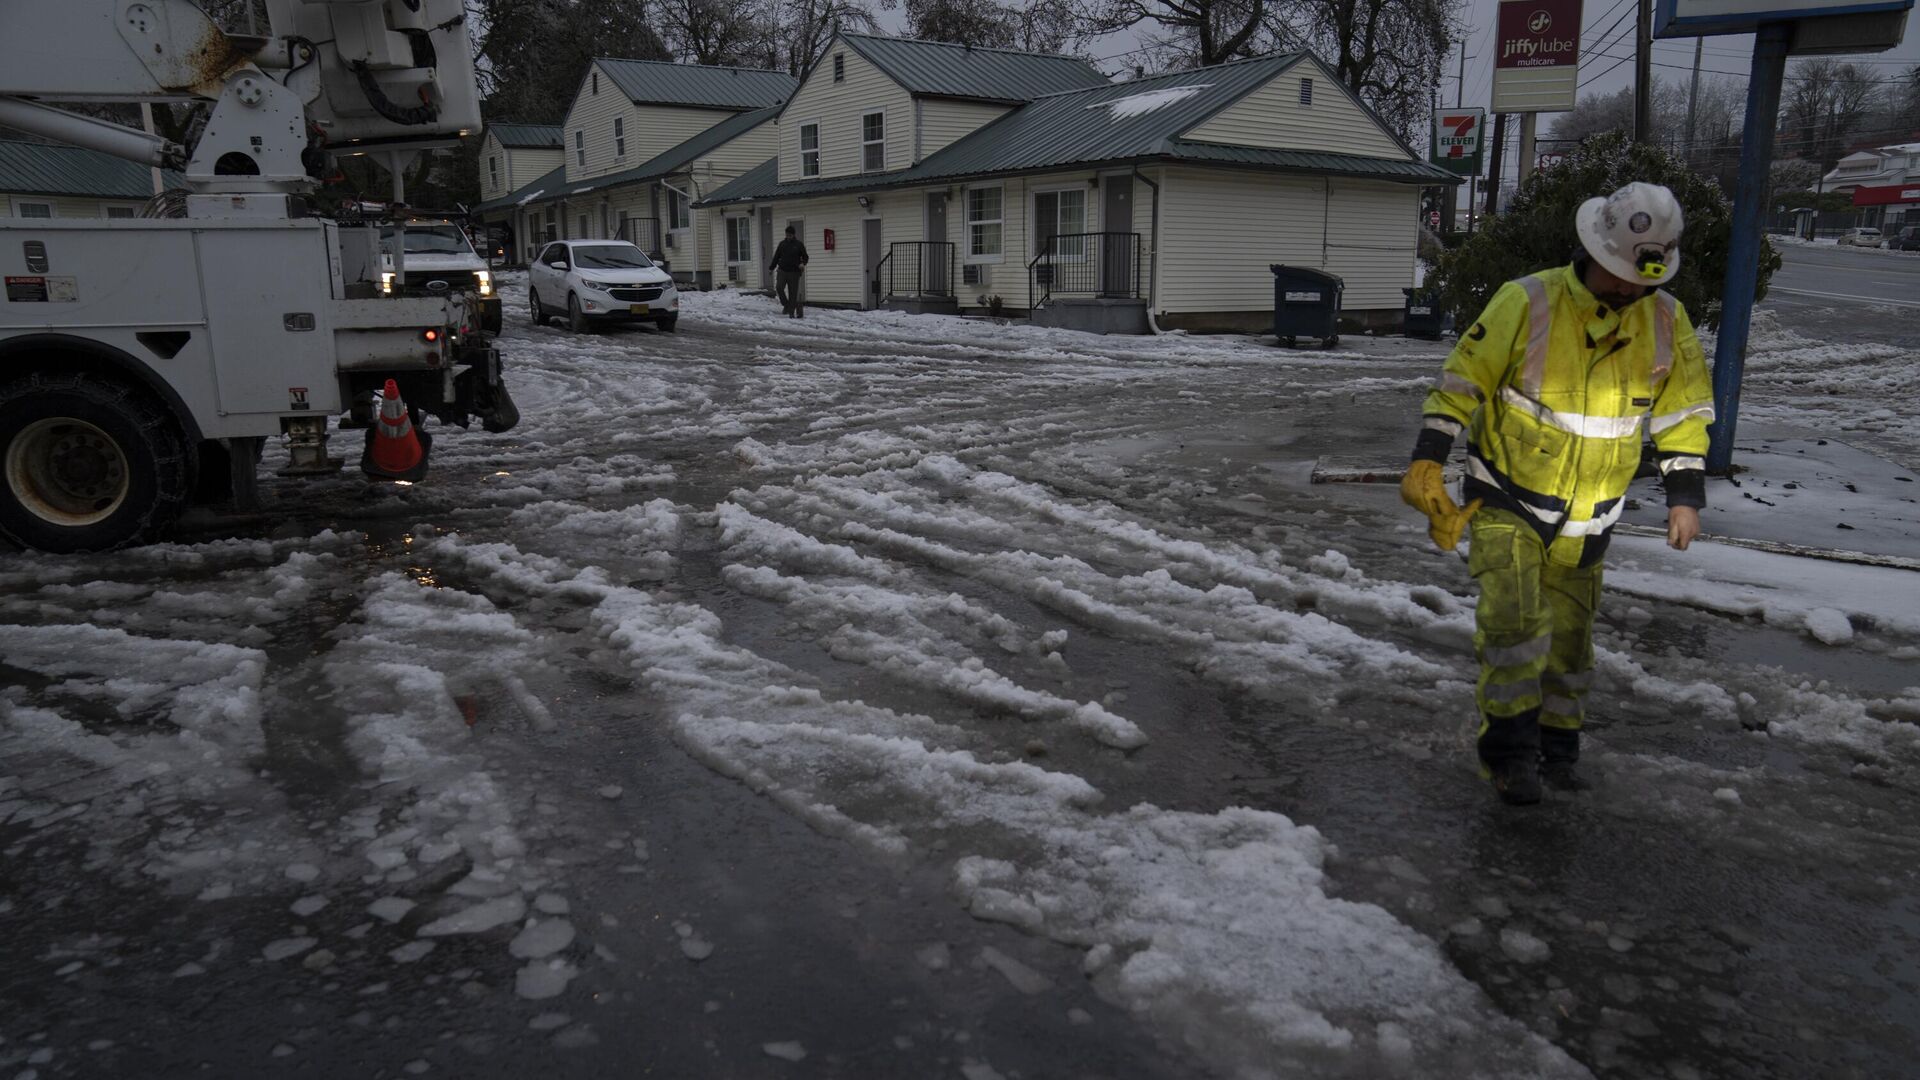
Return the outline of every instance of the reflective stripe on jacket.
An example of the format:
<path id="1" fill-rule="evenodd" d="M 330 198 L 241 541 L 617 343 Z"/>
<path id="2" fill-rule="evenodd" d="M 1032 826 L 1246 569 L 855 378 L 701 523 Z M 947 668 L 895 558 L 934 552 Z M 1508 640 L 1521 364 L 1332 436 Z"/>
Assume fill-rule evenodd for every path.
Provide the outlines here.
<path id="1" fill-rule="evenodd" d="M 1640 459 L 1643 423 L 1652 436 L 1672 502 L 1700 505 L 1702 497 L 1673 498 L 1684 473 L 1690 489 L 1700 491 L 1713 412 L 1711 386 L 1703 351 L 1680 302 L 1658 290 L 1618 311 L 1598 301 L 1584 285 L 1575 266 L 1563 266 L 1504 284 L 1448 357 L 1440 381 L 1423 405 L 1427 427 L 1450 437 L 1469 432 L 1468 497 L 1483 493 L 1529 518 L 1544 537 L 1604 537 L 1619 516 Z"/>

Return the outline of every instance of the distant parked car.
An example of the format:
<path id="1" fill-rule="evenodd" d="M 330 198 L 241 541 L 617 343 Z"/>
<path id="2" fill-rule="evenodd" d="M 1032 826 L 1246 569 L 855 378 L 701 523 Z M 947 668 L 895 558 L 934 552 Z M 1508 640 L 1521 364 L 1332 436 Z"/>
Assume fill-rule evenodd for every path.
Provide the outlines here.
<path id="1" fill-rule="evenodd" d="M 1861 227 L 1847 229 L 1838 240 L 1839 245 L 1877 248 L 1882 246 L 1883 239 L 1879 230 L 1875 228 Z"/>
<path id="2" fill-rule="evenodd" d="M 1888 241 L 1888 247 L 1895 250 L 1910 251 L 1920 251 L 1920 225 L 1904 227 Z"/>
<path id="3" fill-rule="evenodd" d="M 534 325 L 544 325 L 552 313 L 565 312 L 569 329 L 584 333 L 593 323 L 615 321 L 651 321 L 662 331 L 673 332 L 677 325 L 679 297 L 671 277 L 634 244 L 611 240 L 577 240 L 549 243 L 529 267 L 529 299 Z"/>

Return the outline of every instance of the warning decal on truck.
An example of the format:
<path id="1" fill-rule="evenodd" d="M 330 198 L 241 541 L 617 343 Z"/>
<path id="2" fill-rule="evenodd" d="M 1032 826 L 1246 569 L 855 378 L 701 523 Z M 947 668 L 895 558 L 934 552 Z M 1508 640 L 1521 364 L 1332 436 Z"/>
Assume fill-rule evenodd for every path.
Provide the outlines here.
<path id="1" fill-rule="evenodd" d="M 70 276 L 5 276 L 6 299 L 10 302 L 74 302 L 78 300 L 77 279 Z"/>

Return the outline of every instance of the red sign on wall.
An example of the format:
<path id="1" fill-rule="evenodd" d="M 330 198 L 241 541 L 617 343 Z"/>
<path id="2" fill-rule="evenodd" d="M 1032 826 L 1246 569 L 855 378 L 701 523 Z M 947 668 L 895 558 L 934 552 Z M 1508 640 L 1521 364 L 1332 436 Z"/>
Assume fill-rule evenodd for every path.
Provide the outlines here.
<path id="1" fill-rule="evenodd" d="M 835 250 L 835 235 L 833 229 L 825 229 L 823 232 L 823 249 L 830 252 Z"/>
<path id="2" fill-rule="evenodd" d="M 1500 68 L 1529 68 L 1572 67 L 1578 64 L 1581 27 L 1581 0 L 1508 0 L 1499 5 L 1496 45 L 1496 66 Z"/>

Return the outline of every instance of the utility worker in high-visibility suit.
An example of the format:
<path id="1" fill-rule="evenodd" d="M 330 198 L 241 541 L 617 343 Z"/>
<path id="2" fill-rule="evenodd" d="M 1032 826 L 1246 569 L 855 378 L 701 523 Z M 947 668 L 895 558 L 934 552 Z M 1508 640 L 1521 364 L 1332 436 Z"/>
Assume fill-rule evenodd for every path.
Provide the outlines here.
<path id="1" fill-rule="evenodd" d="M 1515 805 L 1539 802 L 1543 782 L 1572 791 L 1586 786 L 1576 772 L 1584 699 L 1593 675 L 1592 626 L 1601 587 L 1602 559 L 1642 456 L 1642 430 L 1653 437 L 1668 504 L 1668 544 L 1684 552 L 1699 532 L 1713 394 L 1703 351 L 1679 301 L 1656 288 L 1678 271 L 1682 208 L 1664 186 L 1634 183 L 1579 207 L 1575 227 L 1583 248 L 1572 263 L 1504 284 L 1447 358 L 1439 384 L 1424 400 L 1424 424 L 1402 487 L 1402 499 L 1430 517 L 1430 536 L 1442 549 L 1452 551 L 1471 522 L 1469 568 L 1479 587 L 1474 643 L 1478 660 L 1479 757 L 1501 800 Z M 1462 431 L 1468 435 L 1463 509 L 1448 497 L 1441 466 Z"/>

